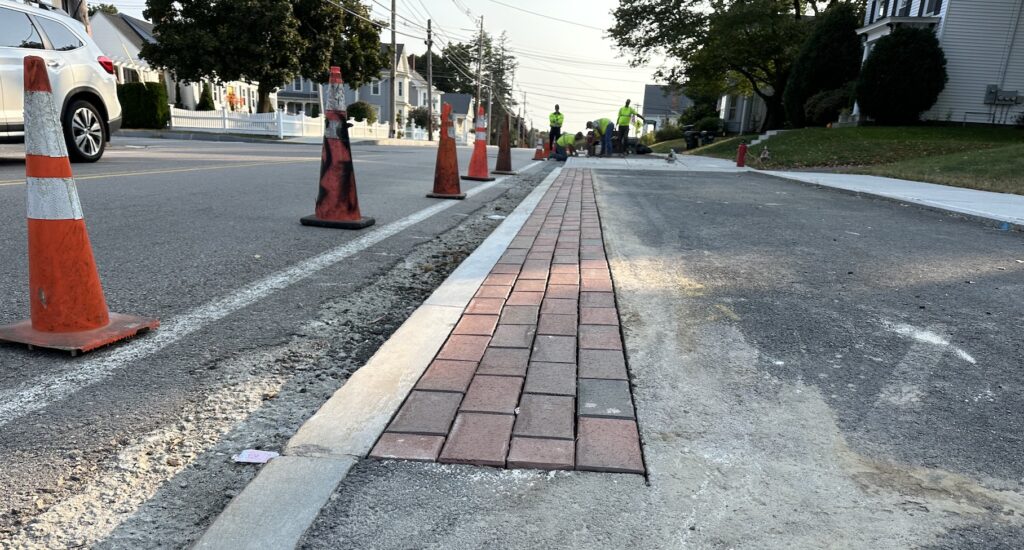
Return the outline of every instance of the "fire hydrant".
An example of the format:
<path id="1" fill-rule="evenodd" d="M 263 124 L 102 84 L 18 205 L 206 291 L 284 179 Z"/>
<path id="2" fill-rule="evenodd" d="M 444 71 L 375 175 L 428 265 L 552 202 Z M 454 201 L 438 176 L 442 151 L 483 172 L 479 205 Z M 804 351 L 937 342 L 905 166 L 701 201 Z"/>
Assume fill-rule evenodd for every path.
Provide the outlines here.
<path id="1" fill-rule="evenodd" d="M 736 167 L 745 167 L 745 160 L 747 152 L 748 147 L 745 141 L 741 141 L 741 144 L 739 145 L 736 160 Z"/>

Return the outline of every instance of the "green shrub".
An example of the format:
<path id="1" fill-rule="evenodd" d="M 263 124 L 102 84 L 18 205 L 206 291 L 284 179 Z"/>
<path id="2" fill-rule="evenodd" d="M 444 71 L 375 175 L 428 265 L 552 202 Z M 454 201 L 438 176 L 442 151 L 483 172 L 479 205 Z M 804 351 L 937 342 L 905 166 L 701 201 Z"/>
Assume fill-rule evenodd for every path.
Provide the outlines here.
<path id="1" fill-rule="evenodd" d="M 819 19 L 813 22 L 813 30 L 803 45 L 794 63 L 783 93 L 783 100 L 788 120 L 793 127 L 802 127 L 805 123 L 805 105 L 810 97 L 821 92 L 838 89 L 857 77 L 861 67 L 862 47 L 856 31 L 862 24 L 858 8 L 852 4 L 838 3 L 829 7 Z"/>
<path id="2" fill-rule="evenodd" d="M 710 116 L 699 120 L 695 125 L 695 130 L 700 131 L 706 131 L 713 134 L 719 134 L 723 128 L 723 120 L 715 116 Z"/>
<path id="3" fill-rule="evenodd" d="M 718 119 L 718 111 L 714 105 L 704 104 L 695 104 L 685 108 L 679 118 L 679 123 L 681 126 L 694 125 L 705 119 L 713 117 Z"/>
<path id="4" fill-rule="evenodd" d="M 196 111 L 210 111 L 215 110 L 215 106 L 211 89 L 209 83 L 203 83 L 200 99 L 196 107 Z"/>
<path id="5" fill-rule="evenodd" d="M 811 96 L 805 103 L 804 112 L 807 123 L 818 126 L 825 126 L 832 122 L 837 121 L 842 110 L 853 108 L 853 84 L 852 82 L 841 88 L 820 92 Z"/>
<path id="6" fill-rule="evenodd" d="M 415 126 L 422 129 L 427 129 L 429 121 L 429 113 L 427 107 L 422 106 L 416 108 L 411 111 L 409 117 Z M 497 129 L 497 125 L 491 125 L 496 129 Z"/>
<path id="7" fill-rule="evenodd" d="M 377 120 L 377 114 L 372 105 L 364 101 L 358 101 L 352 103 L 347 106 L 347 114 L 348 118 L 357 121 L 361 121 L 366 120 L 368 124 L 374 124 Z"/>
<path id="8" fill-rule="evenodd" d="M 654 132 L 656 142 L 661 142 L 683 138 L 683 129 L 679 126 L 671 124 L 666 124 Z"/>
<path id="9" fill-rule="evenodd" d="M 882 124 L 894 125 L 918 122 L 921 114 L 933 106 L 947 81 L 946 59 L 934 32 L 928 29 L 909 27 L 897 27 L 892 33 L 879 39 L 866 60 L 856 86 L 856 97 L 862 113 Z"/>
<path id="10" fill-rule="evenodd" d="M 122 125 L 127 128 L 165 128 L 170 118 L 170 111 L 166 89 L 162 83 L 156 82 L 135 83 L 121 84 L 117 86 L 118 98 L 122 108 Z"/>

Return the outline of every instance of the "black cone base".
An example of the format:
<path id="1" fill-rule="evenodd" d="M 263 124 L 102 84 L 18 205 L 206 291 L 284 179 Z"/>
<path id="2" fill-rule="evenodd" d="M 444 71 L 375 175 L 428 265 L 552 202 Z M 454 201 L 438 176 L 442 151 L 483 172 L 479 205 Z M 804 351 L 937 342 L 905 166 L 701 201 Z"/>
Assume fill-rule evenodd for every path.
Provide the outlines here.
<path id="1" fill-rule="evenodd" d="M 492 170 L 491 172 L 492 174 L 505 175 L 516 175 L 519 173 L 516 171 Z"/>
<path id="2" fill-rule="evenodd" d="M 301 225 L 310 226 L 344 229 L 362 229 L 374 225 L 376 219 L 364 217 L 354 221 L 330 220 L 320 219 L 313 215 L 300 218 Z"/>
<path id="3" fill-rule="evenodd" d="M 466 198 L 466 193 L 453 194 L 433 193 L 427 193 L 426 197 L 431 198 L 447 199 L 462 200 Z"/>
<path id="4" fill-rule="evenodd" d="M 496 179 L 492 177 L 488 177 L 484 178 L 464 175 L 463 175 L 462 174 L 461 179 L 465 180 L 478 181 L 493 181 Z"/>

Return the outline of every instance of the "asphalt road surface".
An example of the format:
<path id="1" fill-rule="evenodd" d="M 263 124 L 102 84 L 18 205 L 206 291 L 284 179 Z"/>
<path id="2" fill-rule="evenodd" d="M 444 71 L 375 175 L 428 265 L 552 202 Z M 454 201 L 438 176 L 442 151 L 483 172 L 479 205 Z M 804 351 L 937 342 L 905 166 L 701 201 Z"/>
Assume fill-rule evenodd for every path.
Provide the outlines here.
<path id="1" fill-rule="evenodd" d="M 117 138 L 100 163 L 72 165 L 110 310 L 156 316 L 164 322 L 160 330 L 123 345 L 73 359 L 64 354 L 0 344 L 0 503 L 0 541 L 47 547 L 98 543 L 126 547 L 178 545 L 191 541 L 253 472 L 233 470 L 226 457 L 247 447 L 277 448 L 442 278 L 500 221 L 486 216 L 507 213 L 530 187 L 530 176 L 505 179 L 460 202 L 425 198 L 432 187 L 435 147 L 353 147 L 361 212 L 377 220 L 374 227 L 358 232 L 302 227 L 298 219 L 313 212 L 320 162 L 320 146 L 230 143 Z M 22 320 L 28 313 L 24 170 L 20 146 L 1 146 L 0 157 L 0 324 Z M 533 150 L 513 151 L 513 168 L 528 166 Z M 459 148 L 459 164 L 465 171 L 472 149 Z M 368 243 L 360 241 L 373 233 L 388 236 Z M 484 185 L 463 181 L 465 191 Z"/>
<path id="2" fill-rule="evenodd" d="M 739 174 L 597 171 L 595 186 L 614 280 L 649 477 L 608 474 L 516 471 L 392 461 L 361 461 L 343 482 L 304 539 L 303 548 L 943 548 L 1012 549 L 1024 541 L 1024 333 L 1024 240 L 1020 232 L 1006 232 L 944 214 L 748 173 Z"/>

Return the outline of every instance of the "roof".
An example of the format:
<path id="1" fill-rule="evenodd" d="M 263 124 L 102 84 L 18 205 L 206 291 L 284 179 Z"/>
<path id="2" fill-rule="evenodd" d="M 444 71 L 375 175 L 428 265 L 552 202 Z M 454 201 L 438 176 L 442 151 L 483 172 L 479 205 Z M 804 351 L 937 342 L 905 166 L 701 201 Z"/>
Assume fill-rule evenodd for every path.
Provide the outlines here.
<path id="1" fill-rule="evenodd" d="M 650 116 L 676 116 L 680 114 L 688 107 L 693 105 L 693 101 L 682 93 L 663 85 L 649 84 L 645 86 L 643 108 L 643 114 L 645 117 Z"/>
<path id="2" fill-rule="evenodd" d="M 441 102 L 451 104 L 454 113 L 460 114 L 469 113 L 474 96 L 470 94 L 444 93 L 441 97 Z"/>
<path id="3" fill-rule="evenodd" d="M 139 19 L 123 14 L 118 14 L 123 21 L 132 28 L 138 36 L 147 42 L 156 43 L 153 32 L 153 24 L 147 21 Z"/>

